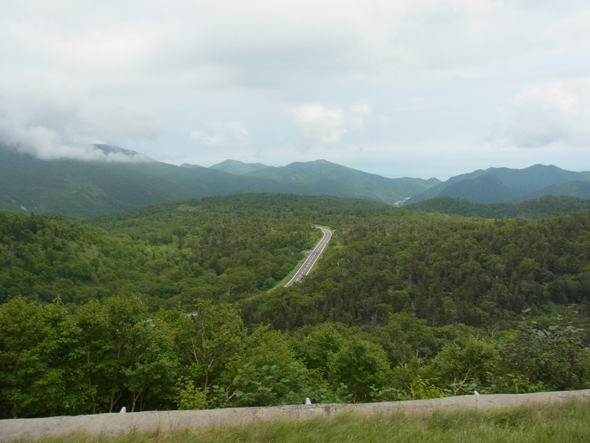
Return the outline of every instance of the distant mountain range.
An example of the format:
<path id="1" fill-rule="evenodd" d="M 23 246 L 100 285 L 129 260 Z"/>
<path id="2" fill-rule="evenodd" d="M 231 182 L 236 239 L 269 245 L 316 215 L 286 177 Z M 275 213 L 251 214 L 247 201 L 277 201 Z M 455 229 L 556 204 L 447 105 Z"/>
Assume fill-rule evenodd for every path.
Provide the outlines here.
<path id="1" fill-rule="evenodd" d="M 409 205 L 421 201 L 442 196 L 464 199 L 472 202 L 488 204 L 493 203 L 516 203 L 537 198 L 544 195 L 561 195 L 574 196 L 584 199 L 590 199 L 590 173 L 566 171 L 555 166 L 535 165 L 525 169 L 491 168 L 484 170 L 478 170 L 471 173 L 459 175 L 452 178 L 410 198 L 405 204 Z"/>
<path id="2" fill-rule="evenodd" d="M 98 149 L 114 161 L 40 160 L 29 154 L 20 153 L 0 144 L 0 209 L 5 209 L 39 213 L 54 213 L 77 217 L 129 209 L 150 204 L 169 202 L 198 197 L 256 192 L 267 192 L 312 195 L 327 195 L 365 199 L 392 205 L 421 192 L 440 182 L 436 180 L 427 180 L 408 178 L 391 179 L 341 166 L 322 160 L 305 163 L 295 163 L 282 167 L 270 167 L 260 164 L 248 164 L 230 160 L 209 168 L 193 165 L 176 166 L 151 160 L 136 152 L 109 145 L 94 145 Z"/>
<path id="3" fill-rule="evenodd" d="M 248 193 L 279 193 L 309 195 L 323 195 L 362 199 L 393 205 L 409 204 L 435 197 L 448 196 L 479 203 L 518 202 L 548 194 L 577 196 L 583 199 L 590 199 L 590 172 L 577 173 L 550 166 L 537 165 L 521 170 L 502 168 L 491 168 L 453 177 L 444 183 L 436 179 L 400 178 L 393 179 L 367 173 L 321 160 L 302 163 L 296 162 L 283 167 L 270 167 L 260 163 L 245 163 L 233 160 L 227 160 L 209 168 L 186 164 L 179 166 L 154 161 L 136 152 L 109 145 L 94 145 L 110 161 L 42 160 L 0 145 L 0 209 L 5 209 L 39 213 L 54 213 L 76 217 L 80 217 L 124 210 L 146 205 L 209 196 Z"/>

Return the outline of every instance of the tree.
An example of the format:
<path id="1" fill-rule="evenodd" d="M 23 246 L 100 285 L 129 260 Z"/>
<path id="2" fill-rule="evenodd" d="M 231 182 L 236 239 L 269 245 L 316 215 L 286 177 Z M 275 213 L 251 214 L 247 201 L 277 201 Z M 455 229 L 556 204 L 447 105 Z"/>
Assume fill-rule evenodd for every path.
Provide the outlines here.
<path id="1" fill-rule="evenodd" d="M 278 331 L 271 331 L 267 327 L 259 326 L 251 335 L 246 338 L 243 349 L 234 357 L 221 378 L 224 385 L 221 390 L 225 403 L 237 406 L 268 406 L 293 403 L 302 403 L 306 396 L 306 389 L 308 372 L 304 364 L 296 359 L 287 339 Z"/>
<path id="2" fill-rule="evenodd" d="M 178 313 L 167 315 L 166 321 L 170 322 L 175 329 L 177 346 L 181 363 L 185 366 L 185 375 L 189 377 L 206 392 L 210 387 L 212 379 L 218 378 L 225 368 L 230 358 L 240 350 L 245 336 L 245 332 L 241 318 L 236 307 L 228 304 L 213 305 L 210 300 L 198 300 L 195 311 L 189 315 Z"/>
<path id="3" fill-rule="evenodd" d="M 160 401 L 174 399 L 174 386 L 177 374 L 178 361 L 174 349 L 174 337 L 171 328 L 157 317 L 146 321 L 137 323 L 130 329 L 128 339 L 125 343 L 123 352 L 126 356 L 126 364 L 122 371 L 125 378 L 125 387 L 130 391 L 131 405 L 131 412 L 135 411 L 137 403 L 142 398 L 142 405 L 147 399 L 151 395 Z"/>
<path id="4" fill-rule="evenodd" d="M 450 390 L 454 395 L 471 393 L 476 388 L 481 389 L 490 385 L 490 374 L 495 372 L 498 359 L 498 354 L 494 341 L 469 337 L 465 340 L 461 340 L 457 343 L 447 343 L 432 361 L 429 367 L 433 374 L 439 381 L 439 385 Z"/>
<path id="5" fill-rule="evenodd" d="M 374 343 L 361 339 L 347 340 L 345 344 L 339 351 L 332 353 L 327 364 L 328 370 L 328 378 L 334 388 L 339 385 L 344 385 L 351 396 L 352 402 L 366 402 L 371 401 L 373 395 L 387 385 L 390 378 L 390 369 L 386 354 L 382 347 Z"/>
<path id="6" fill-rule="evenodd" d="M 0 306 L 0 411 L 2 417 L 31 417 L 48 415 L 77 413 L 84 410 L 85 401 L 92 388 L 83 381 L 82 360 L 83 355 L 79 340 L 80 330 L 74 323 L 59 300 L 45 307 L 26 302 L 22 297 L 17 297 Z"/>
<path id="7" fill-rule="evenodd" d="M 387 353 L 390 363 L 394 366 L 407 364 L 415 358 L 426 361 L 432 357 L 441 347 L 441 340 L 435 336 L 436 329 L 428 326 L 426 320 L 417 318 L 415 315 L 406 313 L 389 314 L 387 325 L 377 327 L 374 332 L 375 339 L 380 343 Z"/>
<path id="8" fill-rule="evenodd" d="M 577 327 L 568 319 L 558 316 L 550 326 L 544 328 L 531 318 L 526 318 L 521 322 L 517 331 L 510 334 L 499 343 L 500 359 L 500 373 L 511 375 L 510 379 L 523 380 L 532 387 L 523 390 L 537 390 L 543 387 L 548 390 L 586 389 L 590 386 L 590 349 L 584 340 L 586 333 L 584 329 Z M 504 379 L 504 383 L 499 383 L 498 389 L 510 389 L 512 383 Z"/>
<path id="9" fill-rule="evenodd" d="M 135 325 L 148 321 L 147 307 L 136 297 L 111 297 L 102 302 L 94 301 L 80 307 L 75 314 L 75 319 L 80 329 L 79 337 L 84 353 L 84 372 L 88 384 L 94 388 L 92 396 L 92 412 L 113 411 L 124 394 L 128 384 L 125 369 L 133 366 L 136 356 L 132 340 L 141 338 Z"/>

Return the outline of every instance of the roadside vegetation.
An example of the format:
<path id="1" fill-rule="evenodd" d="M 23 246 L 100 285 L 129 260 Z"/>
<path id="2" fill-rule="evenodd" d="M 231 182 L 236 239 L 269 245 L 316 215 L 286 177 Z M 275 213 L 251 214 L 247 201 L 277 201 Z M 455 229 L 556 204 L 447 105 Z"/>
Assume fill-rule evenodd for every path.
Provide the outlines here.
<path id="1" fill-rule="evenodd" d="M 453 443 L 457 442 L 490 443 L 494 442 L 517 443 L 563 443 L 587 442 L 590 438 L 590 407 L 589 403 L 571 402 L 570 403 L 500 409 L 484 411 L 464 410 L 438 410 L 431 416 L 403 413 L 364 416 L 345 412 L 329 418 L 322 417 L 306 420 L 280 420 L 268 422 L 254 422 L 244 426 L 187 429 L 181 433 L 168 434 L 162 433 L 136 434 L 117 437 L 92 437 L 81 434 L 64 438 L 47 438 L 40 441 L 44 443 L 88 443 L 92 442 L 111 443 L 163 443 L 167 442 L 190 443 L 244 443 L 283 442 L 287 443 L 370 442 L 394 442 Z"/>
<path id="2" fill-rule="evenodd" d="M 559 214 L 537 219 L 486 219 L 422 213 L 354 200 L 320 197 L 252 194 L 202 199 L 148 207 L 77 222 L 42 216 L 0 211 L 0 418 L 44 416 L 118 411 L 124 405 L 128 411 L 184 409 L 300 404 L 308 397 L 315 403 L 421 399 L 473 393 L 516 393 L 590 388 L 590 210 Z M 322 236 L 315 225 L 330 226 L 335 236 L 313 272 L 300 283 L 284 289 L 279 284 Z"/>

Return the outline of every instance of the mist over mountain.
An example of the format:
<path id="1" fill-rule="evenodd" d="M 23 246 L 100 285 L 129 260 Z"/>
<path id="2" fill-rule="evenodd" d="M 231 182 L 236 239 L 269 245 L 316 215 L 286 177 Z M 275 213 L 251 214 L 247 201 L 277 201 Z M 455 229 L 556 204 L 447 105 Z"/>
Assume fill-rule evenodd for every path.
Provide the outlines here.
<path id="1" fill-rule="evenodd" d="M 40 160 L 29 154 L 21 153 L 8 149 L 0 149 L 0 208 L 40 213 L 78 214 L 85 215 L 116 211 L 153 203 L 157 201 L 173 201 L 179 198 L 190 197 L 182 188 L 166 180 L 130 169 L 131 163 L 113 162 L 62 160 L 46 161 Z"/>
<path id="2" fill-rule="evenodd" d="M 109 161 L 122 162 L 153 162 L 153 160 L 137 152 L 137 151 L 125 149 L 117 146 L 106 144 L 94 144 L 93 147 L 97 150 L 105 154 L 105 160 Z"/>

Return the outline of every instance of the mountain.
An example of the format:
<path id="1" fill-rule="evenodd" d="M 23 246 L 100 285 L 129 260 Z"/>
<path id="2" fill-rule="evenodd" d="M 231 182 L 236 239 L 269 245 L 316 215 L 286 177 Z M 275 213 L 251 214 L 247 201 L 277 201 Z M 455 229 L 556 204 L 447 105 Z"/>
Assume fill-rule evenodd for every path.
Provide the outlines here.
<path id="1" fill-rule="evenodd" d="M 529 194 L 526 198 L 534 198 L 545 194 L 558 195 L 577 196 L 583 199 L 590 200 L 590 175 L 588 181 L 574 180 L 570 180 L 565 182 L 552 185 L 542 189 L 543 190 Z"/>
<path id="2" fill-rule="evenodd" d="M 0 209 L 5 209 L 39 213 L 56 213 L 73 217 L 87 216 L 129 209 L 150 204 L 170 202 L 199 197 L 236 194 L 270 192 L 288 194 L 319 195 L 358 198 L 392 204 L 428 189 L 433 183 L 420 179 L 390 179 L 337 165 L 324 161 L 292 164 L 282 168 L 267 168 L 238 175 L 217 169 L 198 166 L 182 167 L 154 161 L 136 152 L 108 145 L 96 145 L 96 149 L 103 153 L 106 161 L 57 160 L 45 161 L 0 145 Z"/>
<path id="3" fill-rule="evenodd" d="M 434 197 L 446 196 L 465 199 L 473 202 L 482 203 L 518 202 L 538 197 L 544 195 L 570 195 L 588 199 L 588 191 L 584 183 L 590 184 L 590 173 L 567 171 L 552 165 L 535 165 L 524 169 L 496 168 L 490 168 L 456 176 L 425 191 L 412 197 L 405 204 L 411 204 Z"/>
<path id="4" fill-rule="evenodd" d="M 189 197 L 181 188 L 168 181 L 127 169 L 124 163 L 91 162 L 67 160 L 45 161 L 37 159 L 31 155 L 18 153 L 8 149 L 0 149 L 0 208 L 43 213 L 51 212 L 69 215 L 81 214 L 85 215 L 122 210 L 159 201 L 174 201 L 180 197 Z"/>
<path id="5" fill-rule="evenodd" d="M 306 195 L 328 195 L 340 197 L 350 197 L 381 202 L 392 205 L 398 205 L 408 197 L 424 191 L 433 186 L 431 181 L 412 178 L 401 178 L 393 179 L 367 173 L 332 163 L 325 160 L 319 160 L 308 162 L 295 162 L 283 167 L 268 168 L 246 174 L 251 177 L 264 178 L 291 184 L 298 193 Z"/>
<path id="6" fill-rule="evenodd" d="M 264 192 L 274 188 L 276 192 L 291 192 L 289 188 L 268 180 L 239 176 L 202 167 L 188 169 L 148 159 L 142 156 L 141 161 L 131 161 L 135 156 L 131 150 L 126 152 L 111 150 L 102 146 L 98 149 L 111 153 L 128 156 L 127 161 L 116 161 L 40 160 L 29 154 L 20 153 L 0 146 L 0 209 L 6 209 L 40 213 L 57 213 L 70 216 L 86 216 L 129 209 L 150 204 L 176 201 L 190 198 L 251 192 Z"/>
<path id="7" fill-rule="evenodd" d="M 516 197 L 518 193 L 508 186 L 503 183 L 498 177 L 493 175 L 483 174 L 471 179 L 467 179 L 459 182 L 449 184 L 445 189 L 445 195 L 450 197 L 461 198 L 480 203 L 495 203 L 509 201 Z"/>
<path id="8" fill-rule="evenodd" d="M 215 169 L 229 173 L 240 175 L 249 173 L 268 168 L 270 167 L 260 163 L 246 163 L 234 160 L 226 160 L 222 162 L 217 164 L 210 167 L 211 169 Z"/>

